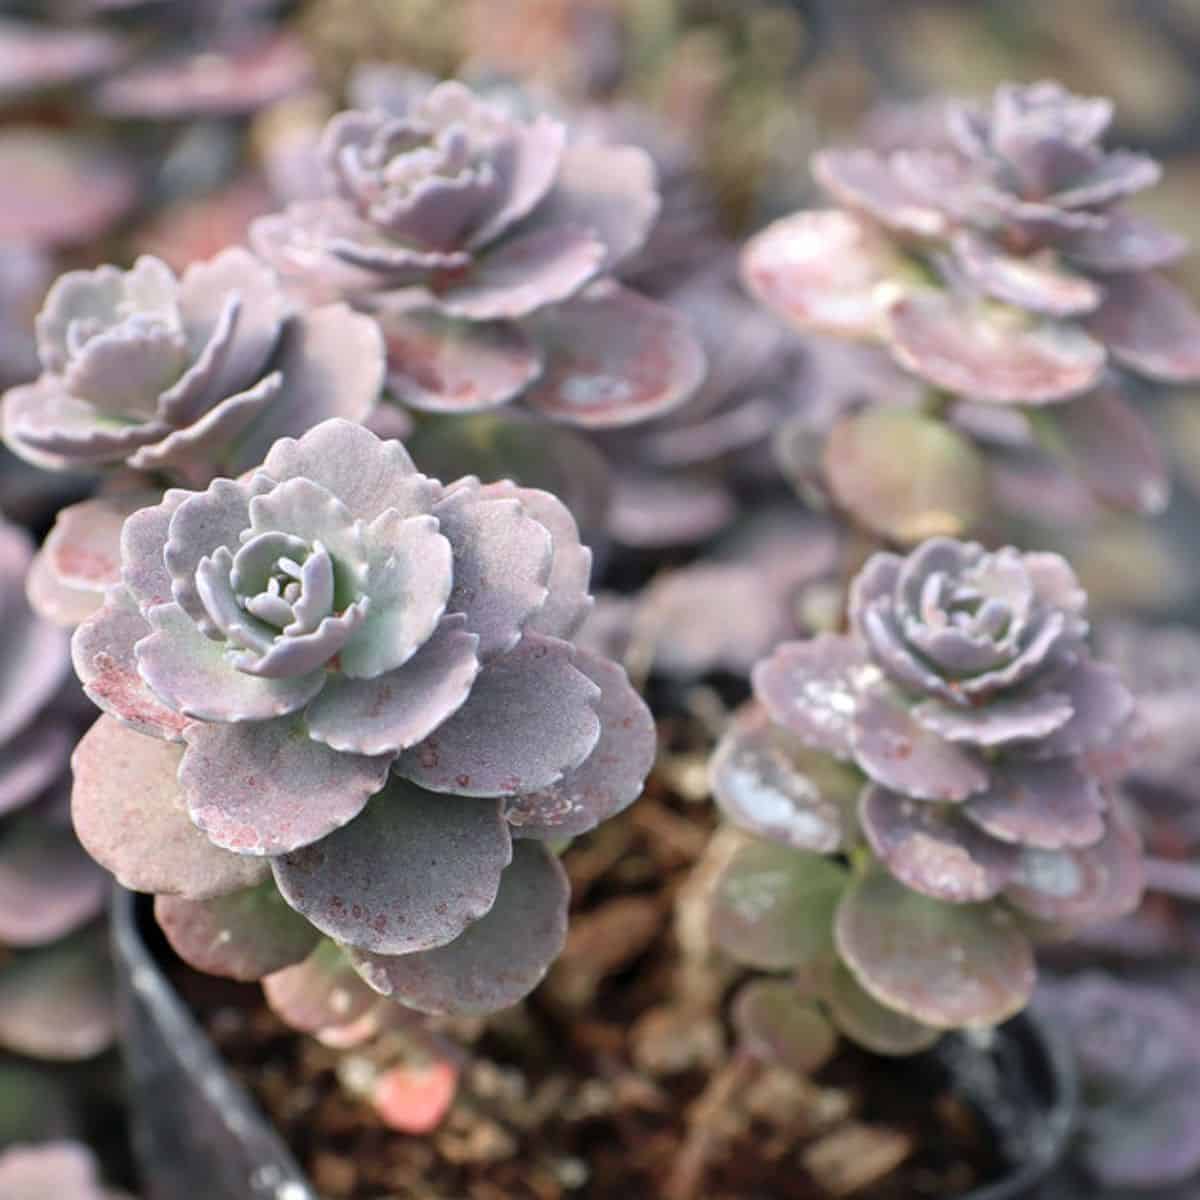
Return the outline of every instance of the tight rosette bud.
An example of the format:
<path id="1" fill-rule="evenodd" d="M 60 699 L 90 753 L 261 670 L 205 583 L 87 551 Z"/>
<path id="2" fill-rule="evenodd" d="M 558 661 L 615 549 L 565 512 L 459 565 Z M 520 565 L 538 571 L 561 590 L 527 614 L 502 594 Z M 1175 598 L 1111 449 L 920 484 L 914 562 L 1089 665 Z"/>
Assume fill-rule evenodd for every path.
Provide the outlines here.
<path id="1" fill-rule="evenodd" d="M 330 421 L 300 439 L 276 442 L 261 467 L 237 481 L 218 479 L 202 492 L 168 491 L 161 504 L 133 513 L 122 531 L 122 584 L 74 636 L 75 664 L 87 691 L 109 713 L 83 743 L 76 758 L 75 822 L 86 847 L 130 887 L 160 894 L 160 920 L 182 954 L 206 969 L 255 978 L 290 967 L 314 951 L 322 933 L 342 947 L 371 986 L 419 1009 L 476 1012 L 512 1003 L 536 983 L 562 944 L 567 896 L 564 873 L 542 842 L 581 833 L 636 799 L 654 753 L 653 723 L 619 667 L 571 644 L 588 607 L 590 558 L 565 507 L 548 493 L 467 478 L 447 487 L 418 473 L 402 446 L 345 421 Z M 239 912 L 241 934 L 214 956 L 207 933 L 219 913 Z M 121 796 L 108 763 L 118 747 L 143 780 Z M 176 831 L 175 851 L 160 854 L 164 824 Z M 135 834 L 132 813 L 153 810 Z"/>
<path id="2" fill-rule="evenodd" d="M 1123 728 L 1132 702 L 1113 668 L 1092 661 L 1086 647 L 1085 597 L 1067 563 L 1057 555 L 1000 550 L 938 537 L 907 555 L 875 554 L 855 579 L 850 596 L 851 632 L 782 644 L 752 672 L 756 703 L 728 732 L 712 764 L 716 797 L 732 821 L 789 849 L 799 873 L 815 854 L 848 853 L 861 869 L 845 882 L 832 919 L 837 958 L 874 1002 L 934 1029 L 1001 1020 L 1025 1005 L 1033 984 L 1032 952 L 1017 920 L 1065 928 L 1112 918 L 1135 906 L 1142 885 L 1139 842 L 1093 756 Z"/>

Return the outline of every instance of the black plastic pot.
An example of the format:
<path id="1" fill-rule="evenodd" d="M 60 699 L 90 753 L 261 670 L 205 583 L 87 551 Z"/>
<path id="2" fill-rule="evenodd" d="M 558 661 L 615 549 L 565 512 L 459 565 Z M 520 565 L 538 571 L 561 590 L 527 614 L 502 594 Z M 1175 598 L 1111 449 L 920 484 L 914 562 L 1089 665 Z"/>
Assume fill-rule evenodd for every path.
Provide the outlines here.
<path id="1" fill-rule="evenodd" d="M 143 1193 L 148 1200 L 315 1200 L 318 1196 L 271 1125 L 232 1076 L 172 986 L 143 935 L 153 918 L 148 901 L 116 888 L 113 900 L 113 939 L 118 978 L 123 1053 L 130 1081 L 134 1148 L 143 1172 Z M 960 1095 L 980 1113 L 996 1140 L 1002 1159 L 1014 1165 L 1009 1174 L 959 1200 L 1033 1200 L 1038 1185 L 1061 1160 L 1071 1133 L 1076 1105 L 1075 1076 L 1065 1046 L 1051 1030 L 1027 1014 L 998 1029 L 986 1050 L 964 1037 L 948 1036 L 923 1061 L 907 1060 L 905 1069 L 947 1077 Z M 927 1092 L 914 1087 L 914 1103 L 922 1103 Z"/>

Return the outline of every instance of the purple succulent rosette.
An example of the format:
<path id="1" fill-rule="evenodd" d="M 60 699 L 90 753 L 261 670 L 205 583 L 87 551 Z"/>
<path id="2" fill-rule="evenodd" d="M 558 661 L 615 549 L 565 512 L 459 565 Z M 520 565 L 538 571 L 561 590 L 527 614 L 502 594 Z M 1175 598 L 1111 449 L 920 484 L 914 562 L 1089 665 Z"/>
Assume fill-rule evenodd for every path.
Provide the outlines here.
<path id="1" fill-rule="evenodd" d="M 374 322 L 337 304 L 297 313 L 269 268 L 243 249 L 231 247 L 205 263 L 192 264 L 179 278 L 160 260 L 144 255 L 128 272 L 109 266 L 63 274 L 50 289 L 36 323 L 42 374 L 30 384 L 10 389 L 3 398 L 4 438 L 10 449 L 34 464 L 52 469 L 121 465 L 174 480 L 202 485 L 219 472 L 236 474 L 258 463 L 277 437 L 295 435 L 331 416 L 361 421 L 371 412 L 383 382 L 383 346 Z"/>
<path id="2" fill-rule="evenodd" d="M 308 298 L 344 297 L 378 315 L 388 343 L 391 392 L 405 405 L 432 412 L 477 412 L 520 399 L 553 419 L 594 427 L 632 424 L 676 407 L 698 386 L 704 372 L 703 353 L 672 311 L 618 284 L 607 275 L 643 245 L 660 208 L 652 160 L 637 147 L 568 141 L 565 125 L 545 114 L 526 120 L 456 82 L 444 82 L 413 101 L 404 114 L 350 111 L 335 116 L 323 134 L 320 157 L 329 180 L 329 195 L 256 220 L 250 233 L 254 247 Z"/>
<path id="3" fill-rule="evenodd" d="M 1093 661 L 1086 648 L 1085 596 L 1063 558 L 936 537 L 906 555 L 876 553 L 857 575 L 850 594 L 850 632 L 785 643 L 754 668 L 755 702 L 724 736 L 711 765 L 715 796 L 728 819 L 764 840 L 750 849 L 779 873 L 771 888 L 783 894 L 778 906 L 749 904 L 753 878 L 766 869 L 733 862 L 715 917 L 721 942 L 741 958 L 755 936 L 790 944 L 792 916 L 811 872 L 835 870 L 821 948 L 825 969 L 848 974 L 859 1018 L 864 999 L 927 1031 L 999 1022 L 1025 1005 L 1035 982 L 1030 933 L 1110 920 L 1135 908 L 1142 888 L 1140 843 L 1129 819 L 1088 757 L 1115 739 L 1131 713 L 1132 701 L 1113 668 Z M 838 1021 L 846 997 L 832 1004 L 834 1018 L 851 1037 L 861 1034 L 854 1013 Z M 756 966 L 812 968 L 812 962 L 753 961 Z M 849 856 L 849 871 L 825 859 L 835 853 Z"/>
<path id="4" fill-rule="evenodd" d="M 74 635 L 74 664 L 88 694 L 106 712 L 75 753 L 74 824 L 86 848 L 128 887 L 158 894 L 159 920 L 178 950 L 200 968 L 251 979 L 282 973 L 285 995 L 296 970 L 307 980 L 360 974 L 370 988 L 426 1012 L 483 1012 L 513 1004 L 536 984 L 563 944 L 568 896 L 565 877 L 548 843 L 584 832 L 636 799 L 654 756 L 654 723 L 618 666 L 571 644 L 589 605 L 590 557 L 565 506 L 546 492 L 468 478 L 446 486 L 417 472 L 404 448 L 349 422 L 333 420 L 273 446 L 259 469 L 196 492 L 173 490 L 124 522 L 120 585 Z"/>
<path id="5" fill-rule="evenodd" d="M 27 536 L 15 526 L 0 522 L 0 609 L 4 614 L 0 677 L 0 944 L 6 951 L 0 970 L 0 1047 L 34 1057 L 52 1059 L 87 1058 L 105 1048 L 114 1030 L 103 935 L 93 926 L 107 895 L 107 880 L 76 841 L 69 819 L 66 780 L 69 755 L 77 734 L 77 722 L 58 700 L 69 666 L 67 636 L 36 618 L 24 597 L 24 580 L 33 552 Z"/>
<path id="6" fill-rule="evenodd" d="M 1107 501 L 1145 511 L 1159 510 L 1166 501 L 1166 469 L 1154 438 L 1129 398 L 1137 378 L 1168 385 L 1200 379 L 1200 316 L 1185 295 L 1159 272 L 1186 252 L 1186 242 L 1126 209 L 1127 199 L 1159 181 L 1160 167 L 1144 155 L 1101 145 L 1113 111 L 1109 100 L 1075 96 L 1054 82 L 999 86 L 989 105 L 947 104 L 944 144 L 919 138 L 910 146 L 822 150 L 815 158 L 814 174 L 839 208 L 799 213 L 781 220 L 750 241 L 742 263 L 745 283 L 759 300 L 799 328 L 883 344 L 897 361 L 944 400 L 1021 409 L 1027 438 L 1057 443 L 1079 473 Z M 1148 448 L 1122 464 L 1119 451 L 1133 440 Z"/>

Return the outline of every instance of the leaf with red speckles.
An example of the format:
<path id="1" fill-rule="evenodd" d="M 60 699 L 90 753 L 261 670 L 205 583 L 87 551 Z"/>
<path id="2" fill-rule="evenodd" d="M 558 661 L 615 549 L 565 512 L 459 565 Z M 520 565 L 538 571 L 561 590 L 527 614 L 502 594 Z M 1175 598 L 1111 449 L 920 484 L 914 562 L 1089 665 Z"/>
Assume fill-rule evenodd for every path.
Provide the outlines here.
<path id="1" fill-rule="evenodd" d="M 324 933 L 347 945 L 382 955 L 402 955 L 446 945 L 491 910 L 513 850 L 499 800 L 431 794 L 408 782 L 395 777 L 352 822 L 313 845 L 272 860 L 275 878 L 285 900 Z"/>
<path id="2" fill-rule="evenodd" d="M 485 1015 L 512 1006 L 535 988 L 565 943 L 569 884 L 559 860 L 539 842 L 521 841 L 514 844 L 512 864 L 505 870 L 493 909 L 448 945 L 420 953 L 398 956 L 381 956 L 353 950 L 349 954 L 365 980 L 376 990 L 422 1012 Z"/>
<path id="3" fill-rule="evenodd" d="M 875 1001 L 934 1028 L 997 1024 L 1024 1008 L 1031 995 L 1036 977 L 1031 947 L 1009 914 L 996 904 L 946 904 L 918 894 L 884 873 L 876 872 L 859 879 L 845 893 L 835 919 L 835 938 L 839 952 L 860 985 Z"/>

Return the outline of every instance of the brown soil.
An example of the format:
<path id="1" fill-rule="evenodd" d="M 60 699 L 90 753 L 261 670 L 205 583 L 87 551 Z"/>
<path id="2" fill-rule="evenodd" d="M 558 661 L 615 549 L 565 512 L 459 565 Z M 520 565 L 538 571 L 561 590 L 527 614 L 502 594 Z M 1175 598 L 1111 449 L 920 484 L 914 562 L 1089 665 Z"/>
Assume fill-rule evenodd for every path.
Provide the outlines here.
<path id="1" fill-rule="evenodd" d="M 696 872 L 714 822 L 709 805 L 696 802 L 703 790 L 699 757 L 680 755 L 654 777 L 647 795 L 626 814 L 572 845 L 564 859 L 573 880 L 575 908 L 567 951 L 529 1003 L 497 1019 L 442 1027 L 470 1047 L 454 1108 L 433 1135 L 418 1138 L 393 1132 L 340 1085 L 337 1068 L 347 1055 L 293 1034 L 267 1009 L 256 986 L 215 983 L 180 968 L 176 977 L 229 1063 L 275 1121 L 324 1198 L 338 1200 L 812 1200 L 852 1195 L 867 1200 L 917 1200 L 958 1196 L 1001 1170 L 984 1126 L 951 1090 L 936 1060 L 884 1061 L 847 1047 L 812 1082 L 744 1059 L 732 1047 L 724 1009 L 735 977 L 708 953 L 695 899 L 705 871 Z"/>

